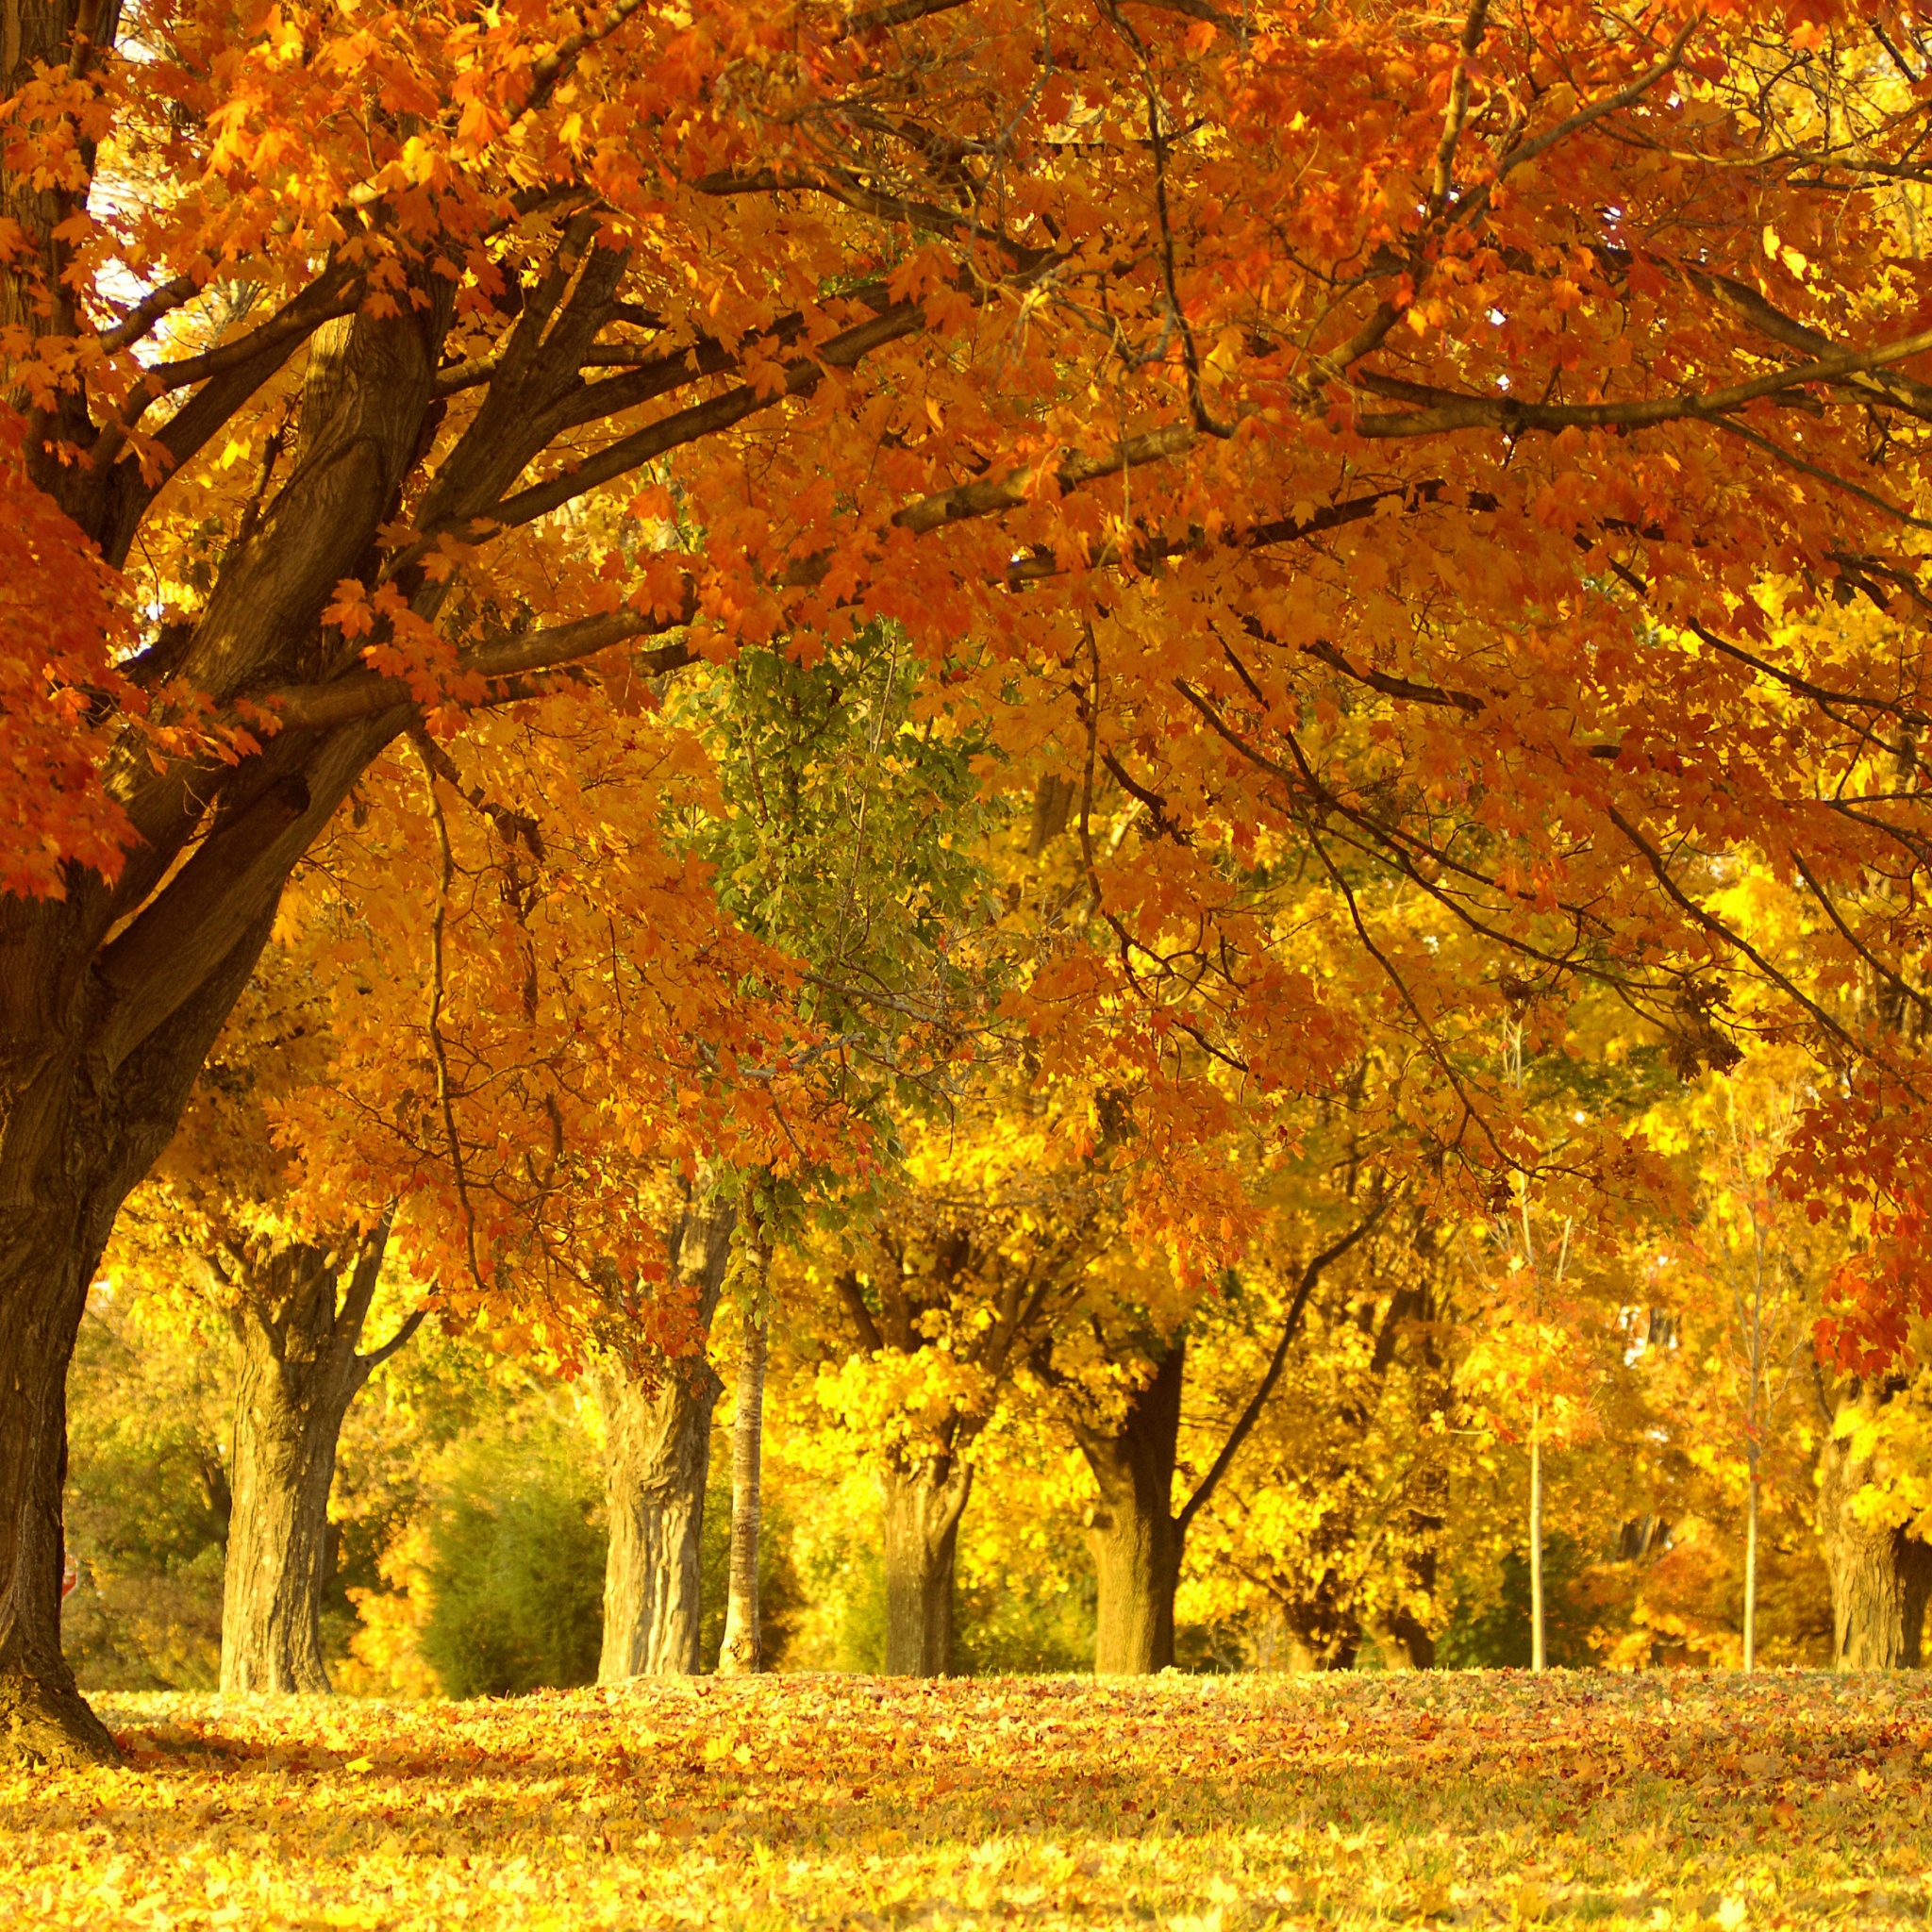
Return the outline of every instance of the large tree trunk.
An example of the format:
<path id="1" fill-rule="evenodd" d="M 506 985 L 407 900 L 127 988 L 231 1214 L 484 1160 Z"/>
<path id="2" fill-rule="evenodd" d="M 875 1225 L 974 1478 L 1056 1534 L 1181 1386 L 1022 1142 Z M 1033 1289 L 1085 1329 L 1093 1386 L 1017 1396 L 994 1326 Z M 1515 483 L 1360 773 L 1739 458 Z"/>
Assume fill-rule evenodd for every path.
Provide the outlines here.
<path id="1" fill-rule="evenodd" d="M 1186 1344 L 1178 1340 L 1160 1361 L 1153 1379 L 1136 1394 L 1116 1433 L 1077 1426 L 1074 1433 L 1100 1491 L 1089 1536 L 1097 1569 L 1098 1593 L 1095 1670 L 1101 1674 L 1146 1674 L 1171 1666 L 1174 1659 L 1174 1604 L 1185 1540 L 1172 1510 Z"/>
<path id="2" fill-rule="evenodd" d="M 926 1460 L 908 1470 L 888 1465 L 882 1475 L 886 1624 L 885 1674 L 929 1678 L 950 1674 L 953 1669 L 955 1570 L 958 1528 L 972 1488 L 972 1466 L 955 1457 Z"/>
<path id="3" fill-rule="evenodd" d="M 1831 1582 L 1834 1620 L 1833 1664 L 1840 1672 L 1917 1667 L 1921 1663 L 1923 1628 L 1928 1597 L 1932 1597 L 1932 1547 L 1910 1538 L 1900 1528 L 1860 1523 L 1853 1507 L 1860 1490 L 1885 1474 L 1878 1457 L 1859 1454 L 1854 1441 L 1834 1435 L 1823 1450 L 1819 1524 Z M 1839 1412 L 1855 1409 L 1869 1422 L 1889 1391 L 1868 1388 L 1852 1391 Z"/>
<path id="4" fill-rule="evenodd" d="M 271 921 L 262 916 L 173 1015 L 116 1065 L 90 1058 L 53 1036 L 25 1079 L 13 1056 L 0 1095 L 0 1757 L 31 1762 L 69 1762 L 114 1757 L 112 1740 L 80 1697 L 60 1648 L 59 1611 L 63 1562 L 62 1495 L 66 1467 L 65 1377 L 90 1287 L 120 1204 L 170 1140 L 198 1069 L 253 965 Z M 57 923 L 59 910 L 0 903 L 0 958 L 28 930 Z"/>
<path id="5" fill-rule="evenodd" d="M 232 1507 L 225 1570 L 221 1675 L 223 1691 L 329 1691 L 319 1622 L 327 1574 L 327 1510 L 342 1419 L 375 1366 L 406 1343 L 422 1318 L 413 1314 L 386 1346 L 366 1356 L 358 1351 L 386 1250 L 390 1225 L 387 1216 L 372 1233 L 326 1246 L 291 1244 L 242 1272 L 231 1320 L 240 1347 L 231 1471 Z"/>
<path id="6" fill-rule="evenodd" d="M 606 1417 L 609 1533 L 598 1682 L 610 1683 L 640 1675 L 693 1674 L 700 1670 L 701 1545 L 704 1503 L 709 1469 L 711 1419 L 723 1385 L 707 1359 L 661 1363 L 650 1377 L 627 1361 L 615 1360 L 597 1379 Z M 674 1272 L 696 1291 L 700 1332 L 708 1336 L 728 1265 L 736 1209 L 714 1191 L 691 1201 L 670 1241 Z"/>

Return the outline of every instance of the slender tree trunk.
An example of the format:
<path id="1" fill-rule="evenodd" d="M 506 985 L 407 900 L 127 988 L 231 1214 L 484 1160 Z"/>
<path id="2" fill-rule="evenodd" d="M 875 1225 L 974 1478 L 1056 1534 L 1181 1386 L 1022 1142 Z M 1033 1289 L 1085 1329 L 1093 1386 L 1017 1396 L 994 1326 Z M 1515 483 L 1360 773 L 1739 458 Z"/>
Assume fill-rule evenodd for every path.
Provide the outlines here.
<path id="1" fill-rule="evenodd" d="M 655 1379 L 647 1379 L 626 1361 L 615 1360 L 597 1378 L 606 1416 L 609 1536 L 599 1682 L 611 1683 L 641 1675 L 695 1674 L 700 1669 L 701 1546 L 704 1503 L 709 1470 L 711 1416 L 723 1384 L 703 1356 L 659 1365 Z M 700 1331 L 708 1337 L 727 1268 L 736 1210 L 714 1191 L 692 1200 L 671 1235 L 672 1262 L 678 1276 L 696 1291 Z"/>
<path id="2" fill-rule="evenodd" d="M 763 1301 L 770 1255 L 761 1231 L 757 1234 L 754 1295 L 746 1310 L 733 1419 L 733 1501 L 726 1615 L 718 1667 L 719 1674 L 754 1674 L 763 1668 L 758 1582 L 761 1509 L 761 1454 L 763 1400 L 769 1316 Z"/>
<path id="3" fill-rule="evenodd" d="M 1546 1669 L 1546 1657 L 1542 1520 L 1543 1492 L 1541 1447 L 1540 1438 L 1540 1411 L 1533 1420 L 1530 1452 L 1530 1483 L 1528 1525 L 1532 1631 L 1532 1671 L 1540 1673 Z"/>
<path id="4" fill-rule="evenodd" d="M 972 1466 L 957 1457 L 928 1460 L 909 1469 L 888 1467 L 882 1474 L 886 1616 L 885 1674 L 931 1678 L 950 1674 L 953 1669 L 955 1571 L 958 1527 L 972 1489 Z"/>
<path id="5" fill-rule="evenodd" d="M 1831 1582 L 1834 1617 L 1833 1666 L 1840 1672 L 1917 1667 L 1921 1662 L 1923 1630 L 1928 1595 L 1932 1595 L 1932 1548 L 1892 1526 L 1866 1524 L 1857 1519 L 1854 1501 L 1868 1482 L 1885 1474 L 1874 1458 L 1858 1456 L 1853 1441 L 1834 1435 L 1823 1451 L 1819 1522 Z M 1868 1389 L 1853 1393 L 1849 1402 L 1869 1419 L 1885 1398 L 1884 1392 Z"/>
<path id="6" fill-rule="evenodd" d="M 1173 1513 L 1173 1493 L 1185 1366 L 1185 1343 L 1177 1340 L 1161 1360 L 1152 1380 L 1136 1395 L 1115 1434 L 1079 1427 L 1074 1433 L 1100 1491 L 1090 1532 L 1098 1581 L 1095 1670 L 1100 1674 L 1146 1674 L 1172 1666 L 1174 1658 L 1174 1604 L 1185 1540 Z"/>
<path id="7" fill-rule="evenodd" d="M 231 1465 L 232 1506 L 225 1572 L 221 1682 L 223 1691 L 327 1692 L 330 1689 L 322 1650 L 320 1611 L 327 1578 L 327 1511 L 342 1419 L 375 1366 L 406 1342 L 422 1319 L 414 1314 L 383 1349 L 365 1356 L 358 1351 L 387 1249 L 388 1217 L 368 1237 L 347 1237 L 334 1246 L 289 1245 L 242 1273 L 231 1319 L 240 1347 Z"/>
<path id="8" fill-rule="evenodd" d="M 1760 1482 L 1756 1454 L 1750 1459 L 1747 1491 L 1747 1537 L 1743 1616 L 1743 1668 L 1746 1673 L 1755 1672 Z"/>

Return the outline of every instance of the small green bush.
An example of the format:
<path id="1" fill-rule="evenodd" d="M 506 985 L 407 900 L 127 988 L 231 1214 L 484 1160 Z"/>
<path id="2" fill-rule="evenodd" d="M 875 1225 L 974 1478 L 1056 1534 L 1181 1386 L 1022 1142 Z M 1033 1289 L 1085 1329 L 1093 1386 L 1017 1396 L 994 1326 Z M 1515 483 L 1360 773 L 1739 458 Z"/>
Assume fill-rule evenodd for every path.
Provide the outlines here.
<path id="1" fill-rule="evenodd" d="M 580 1432 L 541 1407 L 507 1418 L 458 1445 L 448 1470 L 443 1503 L 431 1530 L 430 1607 L 420 1648 L 451 1698 L 516 1694 L 541 1688 L 575 1686 L 594 1680 L 600 1653 L 606 1532 L 597 1519 L 603 1486 L 594 1455 Z"/>
<path id="2" fill-rule="evenodd" d="M 1450 1623 L 1438 1641 L 1437 1666 L 1444 1669 L 1530 1668 L 1532 1657 L 1529 1567 L 1526 1555 L 1513 1553 L 1505 1557 L 1492 1595 L 1485 1599 L 1457 1592 Z M 1557 1533 L 1547 1539 L 1544 1554 L 1545 1638 L 1547 1663 L 1556 1668 L 1590 1668 L 1595 1661 L 1588 1641 L 1591 1615 L 1579 1599 L 1576 1585 L 1586 1566 L 1586 1554 L 1569 1538 Z"/>
<path id="3" fill-rule="evenodd" d="M 1060 1585 L 1033 1591 L 987 1585 L 955 1590 L 955 1668 L 958 1674 L 975 1676 L 1090 1672 L 1093 1665 L 1097 1594 L 1092 1575 L 1082 1574 Z"/>
<path id="4" fill-rule="evenodd" d="M 231 1346 L 219 1330 L 205 1341 L 157 1308 L 96 1291 L 81 1326 L 69 1376 L 70 1455 L 64 1529 L 79 1584 L 62 1607 L 62 1647 L 86 1690 L 190 1690 L 212 1689 L 218 1683 L 224 1569 L 229 1499 L 223 1442 L 231 1397 Z"/>

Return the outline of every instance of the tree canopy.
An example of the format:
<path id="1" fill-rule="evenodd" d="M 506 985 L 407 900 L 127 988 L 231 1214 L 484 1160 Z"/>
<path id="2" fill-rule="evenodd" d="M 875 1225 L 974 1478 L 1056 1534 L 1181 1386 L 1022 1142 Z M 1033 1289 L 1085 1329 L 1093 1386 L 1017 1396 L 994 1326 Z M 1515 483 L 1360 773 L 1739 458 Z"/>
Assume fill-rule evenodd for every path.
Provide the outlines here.
<path id="1" fill-rule="evenodd" d="M 665 1280 L 663 1211 L 639 1163 L 829 1176 L 877 1141 L 879 1094 L 836 1074 L 845 1008 L 934 997 L 860 957 L 821 851 L 781 919 L 756 782 L 809 698 L 855 760 L 904 737 L 887 837 L 924 857 L 925 886 L 863 944 L 930 950 L 976 866 L 1012 889 L 978 929 L 1007 963 L 983 988 L 1006 1075 L 1076 1094 L 1057 1157 L 1104 1169 L 1124 1237 L 1191 1282 L 1236 1260 L 1270 1224 L 1252 1175 L 1345 1104 L 1375 1174 L 1438 1217 L 1579 1227 L 1678 1198 L 1634 1106 L 1550 1107 L 1520 1066 L 1617 1030 L 1684 1080 L 1772 1047 L 1806 1061 L 1772 1178 L 1847 1231 L 1817 1303 L 1848 1369 L 1896 1360 L 1932 1299 L 1924 1256 L 1925 549 L 1927 44 L 1909 6 L 1472 3 L 1457 18 L 1406 4 L 1093 0 L 295 6 L 56 0 L 8 8 L 0 69 L 0 1325 L 21 1366 L 0 1399 L 0 1720 L 35 1749 L 105 1748 L 58 1655 L 62 1379 L 119 1205 L 158 1157 L 296 882 L 342 907 L 321 988 L 367 987 L 371 1024 L 343 1038 L 341 1097 L 441 1201 L 440 1289 L 561 1340 L 620 1283 Z M 730 769 L 704 692 L 736 685 L 744 759 Z M 1032 801 L 1028 879 L 987 844 Z"/>

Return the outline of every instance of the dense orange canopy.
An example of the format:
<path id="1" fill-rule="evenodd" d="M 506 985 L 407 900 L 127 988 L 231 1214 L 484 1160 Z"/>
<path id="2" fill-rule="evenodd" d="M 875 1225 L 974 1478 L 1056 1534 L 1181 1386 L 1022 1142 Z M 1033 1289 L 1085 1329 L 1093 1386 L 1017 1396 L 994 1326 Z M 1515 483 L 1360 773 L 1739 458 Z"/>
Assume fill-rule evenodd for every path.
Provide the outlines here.
<path id="1" fill-rule="evenodd" d="M 153 1051 L 195 1058 L 293 862 L 367 769 L 418 719 L 445 739 L 568 666 L 591 718 L 636 702 L 637 679 L 774 635 L 805 653 L 872 615 L 894 619 L 995 717 L 1012 758 L 1066 779 L 1100 951 L 1072 942 L 1032 989 L 1029 1020 L 1120 1091 L 1178 1148 L 1224 1121 L 1231 1099 L 1330 1085 L 1377 1035 L 1412 1056 L 1399 1103 L 1426 1142 L 1491 1169 L 1535 1154 L 1466 1042 L 1507 1009 L 1554 1015 L 1579 976 L 1613 989 L 1695 1065 L 1753 1027 L 1807 1038 L 1832 1069 L 1795 1174 L 1859 1190 L 1877 1224 L 1919 1191 L 1921 1099 L 1924 430 L 1932 407 L 1922 221 L 1928 50 L 1907 7 L 1487 4 L 1456 18 L 1408 5 L 950 0 L 841 6 L 63 5 L 8 25 L 0 340 L 11 399 L 0 545 L 8 758 L 0 1067 L 8 1149 Z M 37 1203 L 43 1139 L 0 1156 Z"/>
<path id="2" fill-rule="evenodd" d="M 1015 737 L 1139 798 L 1156 842 L 1095 858 L 1131 969 L 1191 1010 L 1222 971 L 1176 993 L 1171 928 L 1207 907 L 1290 1027 L 1235 1049 L 1270 1074 L 1322 1072 L 1345 1049 L 1306 1025 L 1320 996 L 1271 956 L 1229 865 L 1291 843 L 1323 870 L 1365 859 L 1421 879 L 1451 917 L 1491 927 L 1527 980 L 1596 966 L 1695 1026 L 1711 973 L 1780 974 L 1712 925 L 1674 842 L 1811 855 L 1823 926 L 1855 958 L 1831 913 L 1855 878 L 1913 863 L 1897 811 L 1818 797 L 1914 721 L 1922 273 L 1910 242 L 1921 96 L 1909 19 L 1866 25 L 1837 8 L 1474 8 L 1460 25 L 1410 9 L 1137 5 L 541 8 L 139 8 L 110 58 L 77 23 L 8 104 L 15 298 L 6 339 L 33 474 L 126 576 L 125 630 L 88 605 L 40 509 L 9 530 L 19 585 L 60 583 L 59 623 L 13 629 L 25 769 L 11 880 L 44 891 L 51 854 L 100 859 L 99 795 L 73 779 L 74 717 L 45 694 L 88 679 L 167 737 L 204 700 L 210 728 L 339 724 L 414 693 L 447 725 L 491 684 L 670 628 L 670 658 L 781 631 L 804 641 L 881 609 L 939 656 L 972 639 L 990 678 L 1026 677 Z M 253 620 L 352 485 L 300 458 L 321 394 L 295 405 L 304 346 L 350 313 L 425 339 L 412 435 L 374 543 L 311 558 L 284 617 L 323 627 L 305 651 L 265 649 Z M 197 821 L 180 783 L 122 763 L 110 788 L 154 851 L 122 903 Z M 125 692 L 107 679 L 108 651 L 138 632 L 150 645 Z"/>

